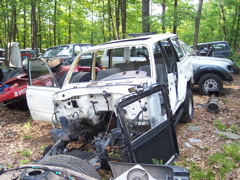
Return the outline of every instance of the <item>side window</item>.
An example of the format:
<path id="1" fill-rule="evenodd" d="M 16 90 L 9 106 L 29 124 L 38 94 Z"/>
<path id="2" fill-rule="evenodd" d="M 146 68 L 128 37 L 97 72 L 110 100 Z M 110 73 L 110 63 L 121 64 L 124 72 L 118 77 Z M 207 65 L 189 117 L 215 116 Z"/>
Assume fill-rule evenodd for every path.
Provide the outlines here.
<path id="1" fill-rule="evenodd" d="M 173 45 L 178 57 L 179 57 L 180 60 L 184 55 L 184 53 L 181 48 L 179 44 L 177 39 L 173 39 L 172 42 Z"/>
<path id="2" fill-rule="evenodd" d="M 117 48 L 119 49 L 114 49 L 113 52 L 112 56 L 115 57 L 123 57 L 124 55 L 124 48 Z"/>
<path id="3" fill-rule="evenodd" d="M 78 55 L 77 54 L 81 52 L 81 48 L 80 45 L 75 45 L 74 48 L 74 56 Z"/>
<path id="4" fill-rule="evenodd" d="M 35 86 L 42 86 L 53 87 L 57 87 L 58 85 L 55 80 L 54 76 L 50 73 L 50 71 L 47 66 L 45 62 L 41 60 L 29 60 L 29 69 L 30 83 L 31 81 L 30 85 Z M 51 67 L 51 64 L 50 64 L 49 63 L 49 67 Z M 51 63 L 51 60 L 50 62 Z"/>
<path id="5" fill-rule="evenodd" d="M 156 64 L 163 64 L 165 68 L 166 66 L 166 64 L 163 58 L 163 55 L 158 43 L 155 43 L 153 46 L 154 57 L 155 63 Z"/>
<path id="6" fill-rule="evenodd" d="M 218 44 L 213 44 L 213 48 L 215 51 L 222 50 L 227 50 L 228 49 L 226 43 L 216 43 Z"/>

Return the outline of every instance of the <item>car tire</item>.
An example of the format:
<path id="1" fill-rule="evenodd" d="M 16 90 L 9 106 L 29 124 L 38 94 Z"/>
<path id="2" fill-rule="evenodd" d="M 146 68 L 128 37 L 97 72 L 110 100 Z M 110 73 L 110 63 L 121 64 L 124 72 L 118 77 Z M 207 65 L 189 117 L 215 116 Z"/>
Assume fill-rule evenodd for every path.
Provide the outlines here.
<path id="1" fill-rule="evenodd" d="M 2 70 L 2 68 L 0 68 L 0 82 L 1 82 L 4 76 L 4 74 Z"/>
<path id="2" fill-rule="evenodd" d="M 223 87 L 222 79 L 217 75 L 215 74 L 207 74 L 203 76 L 202 76 L 199 81 L 199 89 L 200 93 L 204 95 L 208 95 L 209 93 L 207 92 L 212 91 L 221 91 Z"/>
<path id="3" fill-rule="evenodd" d="M 71 83 L 83 82 L 87 82 L 87 81 L 91 80 L 91 76 L 90 72 L 78 72 L 80 73 L 76 74 L 70 82 Z"/>
<path id="4" fill-rule="evenodd" d="M 51 166 L 55 166 L 67 168 L 77 172 L 82 173 L 89 176 L 93 177 L 97 179 L 101 179 L 101 178 L 97 171 L 91 166 L 87 163 L 81 159 L 73 156 L 68 155 L 64 155 L 60 154 L 60 155 L 51 156 L 38 162 L 37 164 Z"/>
<path id="5" fill-rule="evenodd" d="M 192 106 L 194 106 L 193 101 L 193 97 L 191 89 L 188 88 L 187 91 L 185 99 L 182 105 L 182 107 L 184 110 L 183 114 L 180 119 L 179 122 L 182 123 L 188 123 L 192 122 L 194 112 L 193 111 L 194 107 Z"/>
<path id="6" fill-rule="evenodd" d="M 60 87 L 62 87 L 64 81 L 66 77 L 67 73 L 65 73 L 59 78 L 58 82 Z M 71 79 L 72 81 L 73 78 L 78 72 L 73 72 Z"/>

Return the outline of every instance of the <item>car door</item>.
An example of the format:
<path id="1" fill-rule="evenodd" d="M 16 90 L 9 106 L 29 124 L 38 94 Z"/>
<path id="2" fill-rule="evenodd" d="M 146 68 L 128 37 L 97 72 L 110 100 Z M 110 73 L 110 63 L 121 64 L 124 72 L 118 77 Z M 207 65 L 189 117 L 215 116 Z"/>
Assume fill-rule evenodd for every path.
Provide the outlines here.
<path id="1" fill-rule="evenodd" d="M 52 73 L 49 67 L 46 62 L 46 61 L 39 59 L 32 60 L 34 59 L 29 59 L 28 66 L 29 81 L 29 85 L 27 88 L 26 94 L 28 106 L 33 120 L 43 121 L 45 122 L 52 123 L 53 116 L 54 112 L 54 106 L 52 100 L 53 94 L 58 91 L 60 90 L 59 84 L 58 83 L 55 77 Z"/>
<path id="2" fill-rule="evenodd" d="M 179 154 L 179 153 L 176 135 L 173 119 L 173 115 L 171 114 L 169 101 L 168 94 L 166 87 L 162 85 L 156 85 L 143 92 L 127 97 L 120 99 L 116 106 L 121 127 L 125 143 L 123 143 L 127 146 L 129 154 L 128 154 L 131 163 L 141 163 L 154 164 L 154 162 L 159 162 L 163 164 L 168 164 L 172 162 Z"/>
<path id="3" fill-rule="evenodd" d="M 170 104 L 173 112 L 174 114 L 177 110 L 182 101 L 184 100 L 186 91 L 185 84 L 181 84 L 186 82 L 185 81 L 187 80 L 184 80 L 185 76 L 184 75 L 185 72 L 182 65 L 179 60 L 178 53 L 175 48 L 176 44 L 176 43 L 175 39 L 168 39 L 167 41 L 159 42 L 160 49 L 162 45 L 162 50 L 164 58 L 166 63 L 168 75 L 168 84 Z"/>
<path id="4" fill-rule="evenodd" d="M 178 78 L 177 87 L 178 101 L 183 102 L 185 98 L 187 86 L 187 82 L 189 81 L 192 76 L 192 67 L 191 62 L 188 58 L 186 53 L 182 47 L 181 42 L 179 42 L 178 38 L 172 38 L 171 41 L 176 53 L 177 65 Z"/>

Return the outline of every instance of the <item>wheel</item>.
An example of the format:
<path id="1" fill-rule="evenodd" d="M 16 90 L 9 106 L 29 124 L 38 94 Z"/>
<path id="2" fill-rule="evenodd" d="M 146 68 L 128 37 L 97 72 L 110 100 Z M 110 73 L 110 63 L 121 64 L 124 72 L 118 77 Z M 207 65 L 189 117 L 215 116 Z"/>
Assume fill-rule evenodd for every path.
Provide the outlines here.
<path id="1" fill-rule="evenodd" d="M 0 68 L 0 82 L 1 82 L 4 76 L 4 74 L 2 70 L 2 68 Z"/>
<path id="2" fill-rule="evenodd" d="M 26 96 L 24 95 L 22 96 L 17 97 L 17 98 L 14 105 L 15 105 L 15 108 L 19 110 L 25 111 L 29 110 L 27 103 Z"/>
<path id="3" fill-rule="evenodd" d="M 101 179 L 101 178 L 97 171 L 91 166 L 87 163 L 81 159 L 73 156 L 68 155 L 64 155 L 60 154 L 62 155 L 58 155 L 47 157 L 49 158 L 44 159 L 37 163 L 37 164 L 51 166 L 55 166 L 67 168 L 89 176 L 93 177 L 97 179 Z"/>
<path id="4" fill-rule="evenodd" d="M 90 72 L 81 72 L 77 74 L 72 78 L 73 79 L 69 82 L 71 83 L 82 82 L 86 82 L 90 80 L 91 80 L 91 76 Z"/>
<path id="5" fill-rule="evenodd" d="M 59 78 L 58 82 L 61 88 L 62 86 L 64 81 L 67 74 L 66 72 L 65 74 L 64 74 Z M 73 72 L 70 82 L 73 78 L 78 72 Z"/>
<path id="6" fill-rule="evenodd" d="M 222 80 L 218 75 L 214 74 L 207 74 L 202 77 L 201 78 L 198 85 L 199 85 L 199 89 L 200 93 L 204 95 L 208 95 L 208 92 L 211 91 L 221 91 L 223 87 Z"/>
<path id="7" fill-rule="evenodd" d="M 181 123 L 190 123 L 192 121 L 193 117 L 193 97 L 191 89 L 188 88 L 187 91 L 185 99 L 182 105 L 182 106 L 184 110 L 183 114 L 179 121 Z"/>

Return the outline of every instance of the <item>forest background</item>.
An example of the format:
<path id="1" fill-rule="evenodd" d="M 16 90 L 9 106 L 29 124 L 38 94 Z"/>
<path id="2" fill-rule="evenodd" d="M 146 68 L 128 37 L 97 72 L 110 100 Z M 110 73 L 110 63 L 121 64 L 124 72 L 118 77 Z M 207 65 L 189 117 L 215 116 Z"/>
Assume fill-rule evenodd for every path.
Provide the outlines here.
<path id="1" fill-rule="evenodd" d="M 159 0 L 67 0 L 0 0 L 0 47 L 5 47 L 8 42 L 19 42 L 20 48 L 35 47 L 37 42 L 37 48 L 42 49 L 57 45 L 72 43 L 90 43 L 94 45 L 99 44 L 115 39 L 121 39 L 127 37 L 127 33 L 137 33 L 147 31 L 152 32 L 156 31 L 159 33 L 176 33 L 186 44 L 193 44 L 196 24 L 196 20 L 200 20 L 199 32 L 197 36 L 199 42 L 205 42 L 225 40 L 229 42 L 232 48 L 235 49 L 240 46 L 240 32 L 239 28 L 240 24 L 240 0 Z M 202 6 L 201 16 L 198 15 L 199 4 L 203 1 Z M 144 8 L 149 8 L 149 12 L 144 15 Z M 36 37 L 34 42 L 34 33 Z"/>

